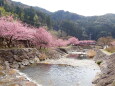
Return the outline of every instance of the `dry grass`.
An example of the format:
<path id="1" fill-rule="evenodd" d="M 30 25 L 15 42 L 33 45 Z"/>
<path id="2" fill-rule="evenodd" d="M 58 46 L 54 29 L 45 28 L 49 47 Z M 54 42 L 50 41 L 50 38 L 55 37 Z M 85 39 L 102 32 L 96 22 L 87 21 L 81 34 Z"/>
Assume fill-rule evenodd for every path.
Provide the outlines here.
<path id="1" fill-rule="evenodd" d="M 3 70 L 3 66 L 0 65 L 0 70 Z"/>
<path id="2" fill-rule="evenodd" d="M 89 50 L 87 53 L 87 55 L 89 58 L 93 58 L 96 54 L 97 53 L 93 50 Z"/>
<path id="3" fill-rule="evenodd" d="M 115 51 L 115 46 L 111 46 L 108 48 L 106 48 L 106 51 L 111 52 L 109 53 L 114 53 Z"/>
<path id="4" fill-rule="evenodd" d="M 21 81 L 27 79 L 23 76 L 20 76 L 19 79 Z"/>
<path id="5" fill-rule="evenodd" d="M 9 75 L 12 75 L 17 73 L 18 72 L 14 69 L 10 69 L 8 72 Z"/>
<path id="6" fill-rule="evenodd" d="M 0 81 L 0 86 L 3 86 L 3 84 L 7 83 L 3 81 Z"/>
<path id="7" fill-rule="evenodd" d="M 37 86 L 33 83 L 28 81 L 25 83 L 25 86 Z"/>
<path id="8" fill-rule="evenodd" d="M 45 60 L 47 58 L 46 54 L 42 53 L 39 55 L 39 57 L 40 61 Z"/>
<path id="9" fill-rule="evenodd" d="M 112 86 L 115 86 L 115 79 L 112 84 Z"/>
<path id="10" fill-rule="evenodd" d="M 21 86 L 17 84 L 9 84 L 11 85 L 7 85 L 10 86 Z"/>
<path id="11" fill-rule="evenodd" d="M 5 73 L 2 71 L 0 71 L 0 76 L 5 76 Z"/>

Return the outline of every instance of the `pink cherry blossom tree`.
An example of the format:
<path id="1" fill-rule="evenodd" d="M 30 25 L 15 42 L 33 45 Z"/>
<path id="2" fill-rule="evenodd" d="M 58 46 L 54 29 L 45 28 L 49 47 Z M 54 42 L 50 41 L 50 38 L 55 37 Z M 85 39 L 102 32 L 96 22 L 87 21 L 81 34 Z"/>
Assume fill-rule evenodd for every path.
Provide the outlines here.
<path id="1" fill-rule="evenodd" d="M 11 16 L 9 17 L 1 17 L 0 20 L 0 37 L 4 38 L 6 41 L 8 47 L 11 47 L 13 41 L 14 42 L 16 39 L 17 41 L 22 40 L 27 40 L 31 42 L 32 44 L 41 48 L 44 47 L 42 48 L 51 47 L 56 47 L 67 46 L 69 44 L 75 45 L 81 43 L 93 43 L 92 41 L 88 41 L 84 40 L 85 41 L 79 41 L 77 38 L 73 37 L 72 37 L 67 40 L 60 39 L 55 37 L 44 28 L 43 27 L 37 28 L 31 27 L 25 24 L 24 24 L 20 21 L 14 20 Z"/>
<path id="2" fill-rule="evenodd" d="M 24 39 L 22 40 L 30 38 L 32 36 L 31 33 L 32 35 L 32 30 L 26 26 L 25 26 L 19 21 L 15 21 L 11 18 L 13 17 L 7 17 L 9 18 L 3 17 L 1 18 L 0 19 L 0 37 L 2 37 L 6 39 L 7 46 L 10 47 L 11 47 L 12 41 L 15 40 Z"/>
<path id="3" fill-rule="evenodd" d="M 79 42 L 78 38 L 74 37 L 72 37 L 68 39 L 69 43 L 70 44 L 74 45 L 79 44 Z"/>
<path id="4" fill-rule="evenodd" d="M 36 31 L 35 35 L 34 33 L 34 38 L 33 42 L 35 45 L 40 47 L 40 50 L 43 46 L 44 48 L 49 47 L 53 45 L 51 45 L 53 41 L 53 37 L 52 36 L 48 31 L 41 27 L 37 30 Z"/>

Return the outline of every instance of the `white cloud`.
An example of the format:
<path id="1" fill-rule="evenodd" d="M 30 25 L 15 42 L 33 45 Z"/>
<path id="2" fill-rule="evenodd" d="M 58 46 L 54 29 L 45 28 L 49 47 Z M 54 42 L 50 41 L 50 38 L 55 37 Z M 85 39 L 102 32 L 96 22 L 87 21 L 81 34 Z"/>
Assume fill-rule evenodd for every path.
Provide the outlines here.
<path id="1" fill-rule="evenodd" d="M 113 0 L 13 0 L 15 1 L 19 1 L 25 4 L 26 4 L 34 6 L 38 6 L 46 9 L 53 12 L 59 10 L 64 10 L 72 12 L 79 14 L 88 16 L 97 15 L 101 15 L 107 13 L 115 13 L 115 7 L 114 3 L 115 1 Z"/>

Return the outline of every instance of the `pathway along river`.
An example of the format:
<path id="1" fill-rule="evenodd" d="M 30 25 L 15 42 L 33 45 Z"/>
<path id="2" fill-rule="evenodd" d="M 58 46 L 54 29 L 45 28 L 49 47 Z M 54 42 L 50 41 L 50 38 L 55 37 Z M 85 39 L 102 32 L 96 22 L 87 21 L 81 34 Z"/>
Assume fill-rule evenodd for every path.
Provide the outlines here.
<path id="1" fill-rule="evenodd" d="M 30 78 L 37 83 L 41 84 L 39 85 L 42 86 L 92 86 L 92 81 L 95 77 L 97 72 L 100 72 L 100 70 L 98 66 L 93 60 L 89 59 L 81 59 L 71 58 L 63 57 L 63 58 L 56 60 L 47 60 L 43 62 L 33 66 L 24 68 L 25 69 L 21 70 L 20 71 L 25 74 Z"/>

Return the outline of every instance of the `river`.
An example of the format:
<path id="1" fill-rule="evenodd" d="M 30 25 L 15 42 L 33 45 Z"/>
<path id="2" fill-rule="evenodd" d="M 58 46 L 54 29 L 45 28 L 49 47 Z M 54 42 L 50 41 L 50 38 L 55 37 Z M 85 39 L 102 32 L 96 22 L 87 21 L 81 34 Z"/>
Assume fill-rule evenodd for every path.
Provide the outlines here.
<path id="1" fill-rule="evenodd" d="M 91 59 L 84 59 L 68 58 L 64 57 L 62 58 L 61 58 L 57 60 L 47 60 L 32 66 L 26 67 L 24 67 L 26 68 L 19 70 L 27 76 L 32 80 L 41 85 L 42 86 L 92 86 L 92 81 L 95 77 L 98 72 L 100 72 L 100 69 L 96 63 Z"/>

